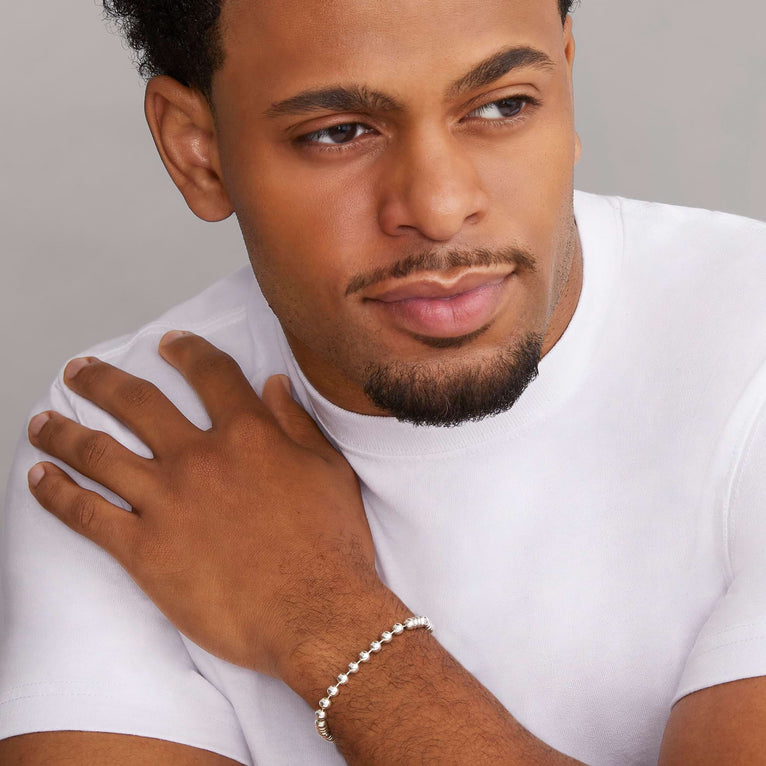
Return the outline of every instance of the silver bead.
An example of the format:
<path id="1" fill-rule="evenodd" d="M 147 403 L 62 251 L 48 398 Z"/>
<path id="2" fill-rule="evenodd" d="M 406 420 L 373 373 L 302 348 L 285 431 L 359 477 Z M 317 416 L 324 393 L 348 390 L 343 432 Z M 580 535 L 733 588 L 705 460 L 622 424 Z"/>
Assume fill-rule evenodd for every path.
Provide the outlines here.
<path id="1" fill-rule="evenodd" d="M 339 686 L 348 683 L 350 674 L 357 673 L 361 663 L 368 662 L 372 654 L 381 651 L 382 645 L 391 642 L 393 636 L 399 635 L 406 630 L 411 630 L 422 628 L 432 631 L 432 626 L 428 617 L 420 616 L 416 617 L 409 617 L 402 623 L 395 623 L 390 630 L 383 631 L 380 638 L 371 642 L 369 650 L 364 650 L 359 653 L 358 660 L 349 663 L 347 671 L 340 673 L 337 677 L 337 684 L 327 688 L 327 696 L 319 701 L 319 709 L 315 711 L 315 725 L 318 732 L 325 740 L 332 742 L 334 739 L 329 730 L 326 711 L 331 705 L 331 699 L 339 694 Z"/>
<path id="2" fill-rule="evenodd" d="M 407 630 L 411 630 L 419 628 L 424 628 L 432 632 L 432 626 L 428 617 L 424 616 L 419 616 L 417 617 L 411 617 L 406 619 L 404 625 Z"/>

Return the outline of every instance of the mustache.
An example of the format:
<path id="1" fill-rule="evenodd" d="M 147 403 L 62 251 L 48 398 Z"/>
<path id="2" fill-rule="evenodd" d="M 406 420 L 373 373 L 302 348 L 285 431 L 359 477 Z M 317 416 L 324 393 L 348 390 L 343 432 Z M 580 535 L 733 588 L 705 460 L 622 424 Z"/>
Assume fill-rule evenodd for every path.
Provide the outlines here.
<path id="1" fill-rule="evenodd" d="M 349 283 L 345 292 L 347 297 L 386 280 L 403 278 L 418 272 L 435 272 L 458 268 L 488 267 L 502 265 L 512 265 L 519 271 L 535 272 L 536 268 L 536 261 L 533 255 L 522 248 L 515 246 L 508 246 L 497 249 L 482 248 L 470 249 L 455 249 L 443 251 L 430 250 L 412 254 L 391 265 L 378 268 L 367 273 L 355 276 Z"/>

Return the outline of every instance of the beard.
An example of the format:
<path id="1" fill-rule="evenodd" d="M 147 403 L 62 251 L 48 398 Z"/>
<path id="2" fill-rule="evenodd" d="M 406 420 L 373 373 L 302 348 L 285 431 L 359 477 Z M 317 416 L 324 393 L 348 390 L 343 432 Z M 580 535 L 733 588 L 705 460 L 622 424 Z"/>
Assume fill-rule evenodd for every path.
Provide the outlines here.
<path id="1" fill-rule="evenodd" d="M 419 425 L 450 427 L 496 415 L 511 408 L 538 373 L 538 367 L 542 352 L 543 336 L 539 334 L 528 334 L 524 339 L 503 350 L 491 360 L 469 365 L 409 364 L 394 362 L 383 365 L 371 365 L 367 370 L 364 391 L 374 404 L 399 420 Z"/>

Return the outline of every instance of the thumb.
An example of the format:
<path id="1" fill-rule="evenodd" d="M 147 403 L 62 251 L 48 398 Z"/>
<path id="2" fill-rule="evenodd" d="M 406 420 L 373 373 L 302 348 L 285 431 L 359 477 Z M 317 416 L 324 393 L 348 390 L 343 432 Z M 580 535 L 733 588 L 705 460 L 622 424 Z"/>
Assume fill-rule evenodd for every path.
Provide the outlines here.
<path id="1" fill-rule="evenodd" d="M 336 452 L 324 436 L 312 418 L 292 397 L 290 380 L 287 376 L 280 374 L 271 376 L 265 383 L 261 396 L 262 401 L 285 433 L 294 441 L 300 445 L 320 454 L 327 455 L 328 451 Z"/>

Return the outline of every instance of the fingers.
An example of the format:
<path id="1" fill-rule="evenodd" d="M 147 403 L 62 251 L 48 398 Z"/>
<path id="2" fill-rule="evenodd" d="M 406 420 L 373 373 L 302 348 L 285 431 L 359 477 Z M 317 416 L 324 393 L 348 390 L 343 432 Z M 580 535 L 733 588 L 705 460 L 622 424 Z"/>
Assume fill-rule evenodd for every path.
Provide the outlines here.
<path id="1" fill-rule="evenodd" d="M 268 411 L 264 408 L 238 364 L 233 358 L 201 337 L 190 333 L 173 332 L 165 335 L 160 344 L 160 354 L 183 375 L 197 393 L 206 409 L 214 426 L 223 423 L 244 411 L 267 416 Z"/>
<path id="2" fill-rule="evenodd" d="M 50 512 L 75 531 L 93 541 L 122 563 L 126 562 L 138 538 L 140 519 L 134 514 L 112 505 L 97 493 L 83 489 L 58 467 L 50 463 L 38 463 L 29 472 L 30 490 L 41 506 Z"/>
<path id="3" fill-rule="evenodd" d="M 143 499 L 152 492 L 149 486 L 151 461 L 141 457 L 126 448 L 106 433 L 89 429 L 55 412 L 45 412 L 35 416 L 30 422 L 28 430 L 29 439 L 32 444 L 48 454 L 61 460 L 79 472 L 113 491 L 132 505 L 141 505 Z"/>
<path id="4" fill-rule="evenodd" d="M 322 433 L 315 422 L 305 410 L 294 400 L 291 394 L 289 378 L 284 375 L 274 375 L 267 380 L 262 393 L 262 401 L 274 417 L 284 432 L 295 442 L 325 457 L 338 454 Z"/>
<path id="5" fill-rule="evenodd" d="M 71 360 L 64 372 L 65 383 L 74 391 L 114 416 L 140 438 L 152 451 L 155 455 L 171 448 L 183 433 L 194 427 L 188 421 L 156 386 L 115 367 L 92 357 Z"/>

